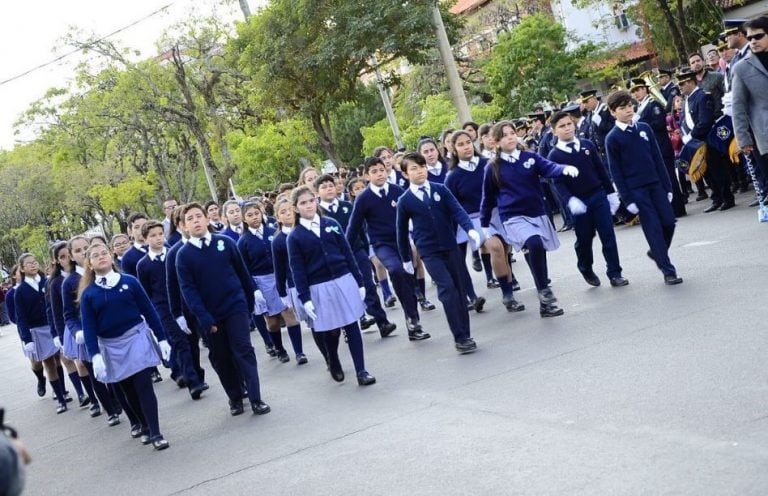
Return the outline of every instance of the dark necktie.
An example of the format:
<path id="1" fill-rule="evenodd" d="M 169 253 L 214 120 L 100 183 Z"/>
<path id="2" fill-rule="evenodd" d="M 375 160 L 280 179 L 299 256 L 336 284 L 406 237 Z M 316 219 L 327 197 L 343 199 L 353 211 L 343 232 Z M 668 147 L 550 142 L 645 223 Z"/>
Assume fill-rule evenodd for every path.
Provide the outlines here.
<path id="1" fill-rule="evenodd" d="M 337 206 L 335 203 L 330 205 L 330 209 L 332 213 L 336 213 L 337 207 Z"/>
<path id="2" fill-rule="evenodd" d="M 379 193 L 381 197 L 381 198 L 385 198 L 386 194 L 386 192 L 385 188 L 380 188 Z"/>
<path id="3" fill-rule="evenodd" d="M 107 287 L 107 281 L 106 277 L 101 277 L 99 280 L 99 285 L 100 285 L 105 288 Z"/>
<path id="4" fill-rule="evenodd" d="M 567 146 L 570 148 L 571 152 L 575 152 L 575 142 L 572 142 L 567 144 Z"/>
<path id="5" fill-rule="evenodd" d="M 426 187 L 425 186 L 421 186 L 420 188 L 419 186 L 419 191 L 421 191 L 423 195 L 422 197 L 422 201 L 426 202 L 427 204 L 430 200 L 428 192 Z"/>

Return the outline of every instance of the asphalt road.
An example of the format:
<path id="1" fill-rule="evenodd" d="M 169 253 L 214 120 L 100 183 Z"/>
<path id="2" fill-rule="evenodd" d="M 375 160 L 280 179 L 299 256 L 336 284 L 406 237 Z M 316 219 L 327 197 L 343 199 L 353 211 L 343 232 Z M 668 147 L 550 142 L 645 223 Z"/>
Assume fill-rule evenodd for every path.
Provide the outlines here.
<path id="1" fill-rule="evenodd" d="M 768 493 L 768 339 L 765 303 L 768 224 L 758 224 L 749 193 L 737 196 L 738 207 L 728 212 L 701 214 L 706 202 L 688 204 L 690 215 L 680 220 L 670 256 L 685 284 L 669 288 L 644 252 L 648 249 L 639 226 L 617 229 L 622 266 L 631 284 L 621 289 L 608 286 L 598 248 L 595 268 L 605 285 L 589 288 L 576 270 L 572 231 L 561 236 L 562 247 L 549 256 L 552 286 L 567 314 L 562 317 L 541 320 L 530 274 L 522 259 L 513 266 L 524 288 L 517 295 L 529 308 L 519 315 L 505 312 L 497 290 L 486 290 L 480 274 L 472 272 L 478 289 L 489 298 L 486 312 L 471 317 L 478 353 L 457 356 L 441 310 L 423 313 L 423 322 L 432 339 L 421 343 L 408 342 L 399 306 L 389 311 L 400 329 L 387 340 L 365 333 L 367 366 L 379 383 L 361 389 L 350 376 L 342 385 L 332 382 L 310 336 L 304 334 L 309 365 L 281 364 L 265 355 L 259 336 L 254 334 L 264 397 L 274 410 L 269 415 L 230 417 L 224 393 L 208 365 L 210 390 L 196 403 L 167 378 L 157 386 L 162 429 L 172 448 L 158 453 L 129 438 L 127 422 L 113 428 L 77 409 L 56 416 L 53 401 L 36 397 L 34 379 L 20 351 L 14 328 L 6 327 L 0 342 L 0 402 L 35 458 L 28 473 L 28 494 L 162 495 L 173 494 L 460 495 L 553 494 L 621 494 L 762 495 Z M 346 349 L 341 357 L 349 377 L 353 369 Z M 432 287 L 428 295 L 438 304 Z"/>

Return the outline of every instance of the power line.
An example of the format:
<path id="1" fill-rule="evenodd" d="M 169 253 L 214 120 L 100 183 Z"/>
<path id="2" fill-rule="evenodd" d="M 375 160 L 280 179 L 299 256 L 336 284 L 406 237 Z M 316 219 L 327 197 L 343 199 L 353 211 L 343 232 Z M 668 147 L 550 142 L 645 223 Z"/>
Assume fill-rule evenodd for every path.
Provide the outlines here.
<path id="1" fill-rule="evenodd" d="M 56 63 L 92 45 L 107 39 L 136 25 L 166 10 L 175 3 L 175 1 L 169 3 L 162 7 L 129 24 L 122 27 L 92 42 L 72 50 L 57 57 L 47 62 L 43 63 L 21 73 L 6 79 L 0 81 L 0 86 L 19 79 L 39 70 Z"/>

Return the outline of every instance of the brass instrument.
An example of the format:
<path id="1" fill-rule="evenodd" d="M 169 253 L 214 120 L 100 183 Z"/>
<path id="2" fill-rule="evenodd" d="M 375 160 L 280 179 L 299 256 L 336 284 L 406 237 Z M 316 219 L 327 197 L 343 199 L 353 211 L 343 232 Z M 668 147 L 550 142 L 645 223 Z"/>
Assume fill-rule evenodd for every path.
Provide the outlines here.
<path id="1" fill-rule="evenodd" d="M 638 77 L 643 79 L 648 87 L 650 93 L 662 106 L 666 108 L 668 102 L 664 96 L 657 82 L 654 77 L 654 73 L 651 70 L 641 73 Z"/>

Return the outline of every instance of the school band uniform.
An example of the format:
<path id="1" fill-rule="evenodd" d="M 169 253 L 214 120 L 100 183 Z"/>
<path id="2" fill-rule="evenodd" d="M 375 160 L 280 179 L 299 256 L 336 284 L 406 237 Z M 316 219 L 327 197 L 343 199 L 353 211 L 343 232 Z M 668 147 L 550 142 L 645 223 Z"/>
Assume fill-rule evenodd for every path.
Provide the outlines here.
<path id="1" fill-rule="evenodd" d="M 275 229 L 266 224 L 262 224 L 258 229 L 247 227 L 238 241 L 237 246 L 252 279 L 255 290 L 259 292 L 255 296 L 255 316 L 260 317 L 266 314 L 271 317 L 279 316 L 288 307 L 283 302 L 277 290 L 272 257 L 272 242 L 276 233 Z M 291 326 L 287 326 L 288 333 L 297 362 L 302 365 L 308 362 L 303 350 L 300 324 Z M 277 358 L 283 362 L 289 361 L 287 353 L 283 346 L 280 329 L 276 332 L 269 332 L 277 351 Z"/>
<path id="2" fill-rule="evenodd" d="M 374 186 L 371 182 L 368 187 L 359 194 L 354 204 L 352 213 L 346 233 L 347 240 L 352 245 L 362 233 L 363 226 L 365 225 L 374 253 L 387 270 L 394 289 L 403 309 L 410 340 L 421 340 L 430 338 L 429 333 L 424 333 L 420 325 L 416 294 L 416 278 L 404 270 L 398 252 L 396 230 L 396 210 L 397 200 L 404 191 L 399 186 L 387 183 L 380 187 Z"/>
<path id="3" fill-rule="evenodd" d="M 363 281 L 349 244 L 340 225 L 333 219 L 316 216 L 312 219 L 301 218 L 287 238 L 289 263 L 299 299 L 306 310 L 308 301 L 314 306 L 315 317 L 308 312 L 314 331 L 322 335 L 331 375 L 338 382 L 344 381 L 344 376 L 337 350 L 341 330 L 343 329 L 353 361 L 359 386 L 374 384 L 376 379 L 365 369 L 363 343 L 358 321 L 365 311 L 363 300 L 365 290 Z"/>
<path id="4" fill-rule="evenodd" d="M 94 368 L 97 378 L 107 383 L 119 385 L 133 414 L 139 421 L 139 425 L 132 425 L 132 436 L 141 438 L 142 444 L 152 444 L 157 451 L 170 446 L 160 431 L 157 399 L 153 390 L 152 369 L 161 363 L 161 356 L 167 360 L 171 348 L 166 339 L 166 334 L 159 317 L 142 286 L 135 277 L 112 271 L 104 276 L 96 276 L 96 280 L 87 286 L 81 296 L 80 304 L 85 341 L 88 352 L 94 361 Z"/>
<path id="5" fill-rule="evenodd" d="M 396 329 L 396 325 L 388 321 L 387 315 L 382 306 L 376 289 L 376 285 L 373 279 L 373 267 L 369 258 L 369 242 L 362 232 L 356 239 L 350 242 L 354 257 L 361 274 L 366 292 L 365 299 L 366 313 L 372 317 L 379 329 L 381 337 L 387 337 Z M 344 232 L 346 232 L 353 210 L 353 204 L 347 201 L 335 200 L 331 203 L 320 201 L 319 207 L 324 216 L 332 218 L 338 222 Z"/>
<path id="6" fill-rule="evenodd" d="M 411 248 L 409 236 L 409 222 L 413 223 L 413 239 L 426 269 L 437 286 L 438 298 L 442 304 L 451 331 L 453 335 L 456 349 L 462 353 L 469 353 L 475 351 L 476 345 L 470 334 L 469 316 L 465 298 L 466 291 L 460 267 L 467 269 L 458 249 L 455 237 L 455 225 L 459 225 L 467 232 L 474 231 L 473 223 L 465 211 L 456 200 L 448 188 L 440 184 L 427 181 L 420 186 L 411 184 L 408 191 L 401 196 L 397 205 L 397 220 L 398 246 L 401 259 L 406 263 L 411 262 Z"/>
<path id="7" fill-rule="evenodd" d="M 202 238 L 193 237 L 177 252 L 176 269 L 183 298 L 190 310 L 196 317 L 206 338 L 214 367 L 230 402 L 230 414 L 237 415 L 243 413 L 243 382 L 245 384 L 253 412 L 257 414 L 267 414 L 271 408 L 262 401 L 255 352 L 250 340 L 250 317 L 254 308 L 254 291 L 251 278 L 234 241 L 227 236 L 208 233 Z M 215 325 L 218 331 L 210 332 Z"/>
<path id="8" fill-rule="evenodd" d="M 652 130 L 647 124 L 640 122 L 630 126 L 616 120 L 616 125 L 606 138 L 606 149 L 613 180 L 623 201 L 627 205 L 635 204 L 642 219 L 641 226 L 650 248 L 649 254 L 663 274 L 666 284 L 677 284 L 682 282 L 669 258 L 668 251 L 673 238 L 675 227 L 675 218 L 670 204 L 672 195 L 670 180 Z"/>
<path id="9" fill-rule="evenodd" d="M 593 259 L 592 242 L 597 232 L 602 246 L 602 251 L 607 267 L 606 274 L 611 285 L 615 287 L 627 285 L 628 281 L 623 277 L 619 259 L 617 243 L 613 226 L 612 213 L 619 207 L 619 200 L 605 166 L 602 162 L 597 148 L 591 141 L 575 138 L 570 144 L 560 141 L 550 153 L 548 159 L 557 163 L 572 165 L 580 171 L 577 177 L 561 177 L 556 184 L 565 203 L 570 206 L 573 197 L 582 203 L 586 211 L 579 214 L 574 214 L 574 228 L 576 239 L 574 246 L 577 257 L 577 268 L 588 283 L 593 286 L 600 286 L 600 281 L 593 270 Z"/>
<path id="10" fill-rule="evenodd" d="M 166 275 L 166 261 L 168 249 L 164 247 L 161 253 L 155 253 L 150 250 L 137 264 L 137 271 L 138 279 L 154 307 L 170 342 L 179 374 L 185 379 L 183 383 L 187 388 L 193 400 L 198 400 L 206 389 L 195 365 L 187 334 L 188 329 L 182 329 L 173 316 L 168 299 Z M 197 364 L 199 368 L 199 358 Z"/>

